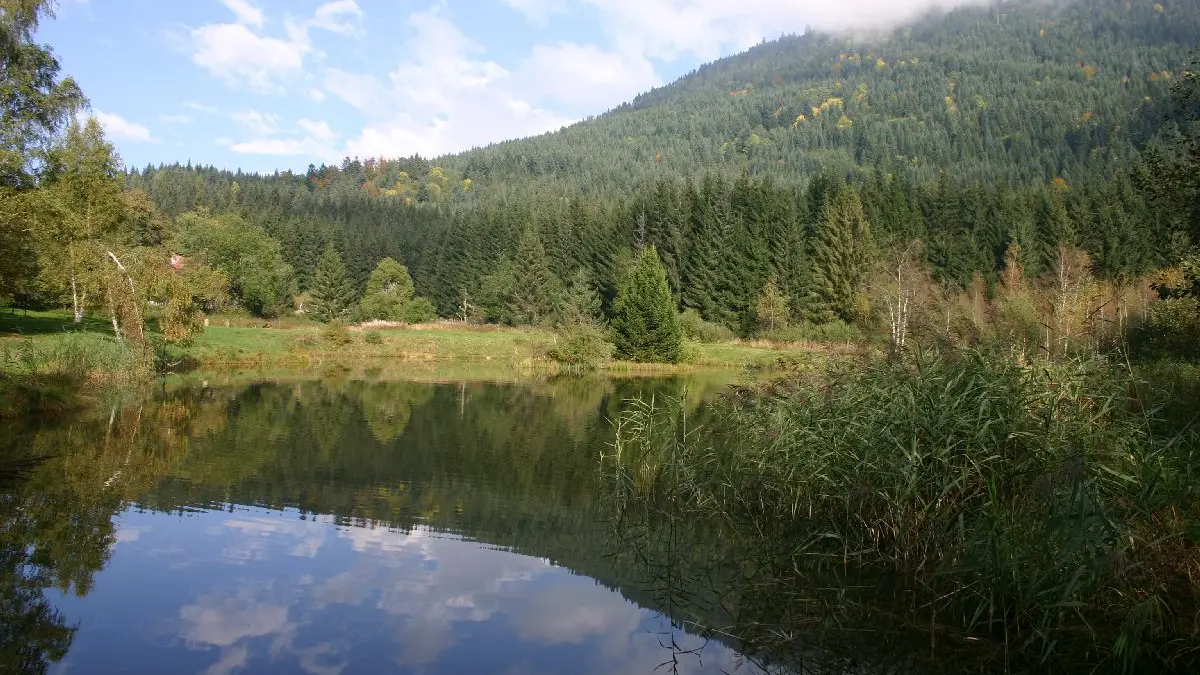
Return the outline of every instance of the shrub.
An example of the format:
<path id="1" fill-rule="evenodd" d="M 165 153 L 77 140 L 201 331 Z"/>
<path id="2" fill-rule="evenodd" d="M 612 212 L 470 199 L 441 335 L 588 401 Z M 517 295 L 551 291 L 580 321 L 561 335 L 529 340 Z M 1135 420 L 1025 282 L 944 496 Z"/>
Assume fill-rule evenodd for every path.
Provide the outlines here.
<path id="1" fill-rule="evenodd" d="M 1179 356 L 1195 358 L 1200 356 L 1200 300 L 1189 297 L 1159 299 L 1149 307 L 1141 324 L 1133 335 L 1133 342 L 1137 350 L 1142 353 L 1159 356 Z"/>
<path id="2" fill-rule="evenodd" d="M 341 320 L 335 319 L 322 328 L 321 333 L 321 339 L 326 345 L 334 347 L 340 347 L 350 344 L 353 340 L 345 322 Z"/>
<path id="3" fill-rule="evenodd" d="M 432 302 L 426 298 L 422 297 L 417 297 L 408 303 L 404 311 L 404 321 L 409 324 L 426 323 L 436 321 L 438 317 L 436 310 Z"/>
<path id="4" fill-rule="evenodd" d="M 381 345 L 383 342 L 382 334 L 378 331 L 366 331 L 363 336 L 364 342 L 373 345 Z"/>
<path id="5" fill-rule="evenodd" d="M 763 334 L 763 338 L 779 342 L 849 343 L 859 342 L 864 339 L 863 333 L 855 326 L 836 319 L 829 322 L 820 324 L 814 324 L 806 322 L 769 331 Z"/>
<path id="6" fill-rule="evenodd" d="M 700 362 L 703 356 L 702 345 L 700 341 L 687 337 L 685 337 L 682 342 L 680 350 L 680 357 L 679 362 L 686 364 L 694 364 Z"/>
<path id="7" fill-rule="evenodd" d="M 679 317 L 681 328 L 685 337 L 701 343 L 714 343 L 727 342 L 733 340 L 735 336 L 734 332 L 723 325 L 707 321 L 694 309 L 690 308 L 683 311 Z"/>
<path id="8" fill-rule="evenodd" d="M 612 357 L 614 346 L 606 340 L 604 332 L 597 326 L 590 324 L 580 324 L 565 329 L 558 334 L 556 344 L 549 351 L 549 358 L 561 364 L 586 369 L 594 369 Z"/>

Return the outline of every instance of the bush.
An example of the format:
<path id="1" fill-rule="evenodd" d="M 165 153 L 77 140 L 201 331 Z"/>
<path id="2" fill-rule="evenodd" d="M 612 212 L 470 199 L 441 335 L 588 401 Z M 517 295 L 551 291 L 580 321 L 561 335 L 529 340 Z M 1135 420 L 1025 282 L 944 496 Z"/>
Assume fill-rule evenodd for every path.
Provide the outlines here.
<path id="1" fill-rule="evenodd" d="M 364 342 L 371 345 L 381 345 L 383 342 L 382 334 L 378 331 L 366 331 L 363 336 Z"/>
<path id="2" fill-rule="evenodd" d="M 426 323 L 436 321 L 438 317 L 436 310 L 432 302 L 426 298 L 422 297 L 416 297 L 406 305 L 404 312 L 404 321 L 409 324 Z"/>
<path id="3" fill-rule="evenodd" d="M 706 321 L 695 309 L 688 308 L 680 314 L 679 319 L 684 336 L 698 342 L 709 344 L 732 341 L 735 337 L 735 333 L 724 325 Z"/>
<path id="4" fill-rule="evenodd" d="M 699 341 L 685 336 L 681 345 L 679 362 L 686 364 L 694 364 L 700 362 L 703 356 L 702 343 Z"/>
<path id="5" fill-rule="evenodd" d="M 846 343 L 853 343 L 862 341 L 864 337 L 863 333 L 855 326 L 836 319 L 830 322 L 819 324 L 814 324 L 806 322 L 799 324 L 776 329 L 762 334 L 764 339 L 780 342 Z"/>
<path id="6" fill-rule="evenodd" d="M 1188 297 L 1162 299 L 1154 302 L 1148 309 L 1142 322 L 1133 336 L 1133 344 L 1140 353 L 1157 356 L 1176 356 L 1194 358 L 1200 358 L 1200 300 Z"/>
<path id="7" fill-rule="evenodd" d="M 350 344 L 353 340 L 345 322 L 336 318 L 321 329 L 321 339 L 326 345 L 334 347 L 340 347 Z"/>
<path id="8" fill-rule="evenodd" d="M 557 363 L 583 369 L 594 369 L 612 357 L 614 346 L 606 340 L 604 332 L 597 326 L 590 324 L 580 324 L 565 329 L 558 334 L 556 344 L 549 351 L 549 357 Z"/>

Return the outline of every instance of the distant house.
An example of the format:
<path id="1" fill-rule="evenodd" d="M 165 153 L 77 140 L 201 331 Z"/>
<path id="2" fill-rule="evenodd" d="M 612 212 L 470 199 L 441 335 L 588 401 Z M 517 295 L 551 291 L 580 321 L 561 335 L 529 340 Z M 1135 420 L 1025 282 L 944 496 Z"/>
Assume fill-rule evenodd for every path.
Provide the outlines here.
<path id="1" fill-rule="evenodd" d="M 186 265 L 186 258 L 178 253 L 172 253 L 169 260 L 169 264 L 172 269 L 176 271 L 181 271 Z"/>

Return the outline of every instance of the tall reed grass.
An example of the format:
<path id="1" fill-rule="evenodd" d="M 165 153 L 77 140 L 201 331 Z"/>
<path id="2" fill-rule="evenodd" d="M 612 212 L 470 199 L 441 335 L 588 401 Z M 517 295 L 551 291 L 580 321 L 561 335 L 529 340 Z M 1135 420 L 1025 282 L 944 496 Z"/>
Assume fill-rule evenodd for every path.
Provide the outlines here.
<path id="1" fill-rule="evenodd" d="M 741 390 L 715 408 L 716 421 L 697 431 L 678 407 L 642 401 L 617 420 L 617 441 L 605 459 L 626 499 L 683 504 L 694 517 L 718 520 L 744 540 L 745 551 L 768 551 L 785 559 L 760 561 L 774 576 L 765 582 L 779 604 L 809 602 L 814 587 L 834 577 L 889 589 L 885 595 L 899 605 L 872 610 L 925 635 L 931 659 L 951 647 L 979 652 L 971 671 L 1010 670 L 1019 660 L 1057 672 L 1200 672 L 1200 501 L 1195 483 L 1200 440 L 1194 418 L 1198 402 L 1180 404 L 1178 391 L 1196 391 L 1195 383 L 1147 381 L 1126 364 L 1095 357 L 1029 367 L 977 353 L 923 353 L 906 362 L 864 361 L 757 390 Z"/>
<path id="2" fill-rule="evenodd" d="M 153 375 L 153 362 L 129 347 L 104 337 L 86 333 L 66 333 L 51 337 L 36 339 L 7 340 L 0 343 L 0 417 L 13 416 L 31 413 L 57 413 L 76 408 L 85 397 L 104 387 L 120 387 L 149 380 Z"/>

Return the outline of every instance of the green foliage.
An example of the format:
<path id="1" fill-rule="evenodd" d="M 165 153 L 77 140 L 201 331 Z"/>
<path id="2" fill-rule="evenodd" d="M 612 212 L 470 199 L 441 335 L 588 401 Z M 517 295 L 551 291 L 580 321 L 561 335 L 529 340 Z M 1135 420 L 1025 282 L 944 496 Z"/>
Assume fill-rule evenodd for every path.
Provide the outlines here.
<path id="1" fill-rule="evenodd" d="M 1200 358 L 1200 299 L 1192 297 L 1177 297 L 1159 300 L 1149 307 L 1141 324 L 1132 338 L 1133 345 L 1140 354 L 1162 357 L 1177 357 Z"/>
<path id="2" fill-rule="evenodd" d="M 363 337 L 365 343 L 371 345 L 379 345 L 383 344 L 383 336 L 379 331 L 372 330 L 364 332 Z"/>
<path id="3" fill-rule="evenodd" d="M 335 348 L 345 346 L 353 342 L 353 339 L 345 321 L 341 319 L 332 319 L 321 329 L 320 336 L 322 341 L 329 347 Z"/>
<path id="4" fill-rule="evenodd" d="M 964 672 L 1014 671 L 1027 655 L 1038 671 L 1163 672 L 1193 664 L 1200 590 L 1193 580 L 1195 514 L 1183 515 L 1193 502 L 1192 457 L 1200 440 L 1192 419 L 1166 420 L 1146 411 L 1162 384 L 1142 381 L 1123 365 L 1090 358 L 1029 370 L 1005 358 L 970 354 L 920 354 L 910 363 L 870 362 L 744 394 L 718 410 L 721 432 L 694 431 L 697 422 L 675 407 L 657 412 L 646 403 L 617 420 L 618 438 L 609 461 L 630 498 L 660 514 L 676 509 L 682 522 L 720 521 L 739 552 L 761 551 L 744 562 L 769 568 L 753 584 L 772 604 L 772 616 L 788 616 L 794 626 L 885 620 L 887 629 L 914 634 L 914 644 L 939 644 L 939 659 L 948 664 L 965 657 Z M 943 636 L 971 641 L 995 640 L 996 649 L 957 651 Z M 888 578 L 886 590 L 871 582 L 849 590 L 844 581 Z M 819 592 L 834 579 L 842 579 L 827 596 Z"/>
<path id="5" fill-rule="evenodd" d="M 705 321 L 695 309 L 689 308 L 679 314 L 679 321 L 684 337 L 700 343 L 718 343 L 731 341 L 736 337 L 735 333 L 723 325 Z"/>
<path id="6" fill-rule="evenodd" d="M 602 319 L 602 301 L 594 285 L 592 277 L 587 268 L 579 267 L 572 275 L 559 307 L 557 322 L 560 325 L 570 326 L 599 323 Z"/>
<path id="7" fill-rule="evenodd" d="M 677 304 L 670 290 L 665 272 L 654 246 L 647 246 L 642 252 L 637 263 L 621 285 L 613 305 L 612 332 L 617 356 L 622 359 L 638 362 L 678 363 L 680 356 L 682 332 L 677 311 Z"/>
<path id="8" fill-rule="evenodd" d="M 790 315 L 788 305 L 788 299 L 779 288 L 777 279 L 773 276 L 768 279 L 758 298 L 756 305 L 755 313 L 760 329 L 771 331 L 784 328 L 788 325 Z"/>
<path id="9" fill-rule="evenodd" d="M 685 336 L 681 343 L 680 350 L 679 363 L 688 364 L 699 363 L 703 356 L 703 352 L 702 343 L 698 340 Z"/>
<path id="10" fill-rule="evenodd" d="M 412 324 L 427 323 L 435 321 L 438 317 L 434 305 L 429 299 L 422 297 L 416 297 L 407 306 L 402 320 L 406 323 Z"/>
<path id="11" fill-rule="evenodd" d="M 557 332 L 555 345 L 548 352 L 551 359 L 561 364 L 584 370 L 593 370 L 612 358 L 614 347 L 606 338 L 605 331 L 593 323 L 576 323 L 566 326 Z"/>
<path id="12" fill-rule="evenodd" d="M 865 319 L 869 312 L 869 305 L 864 290 L 876 253 L 869 225 L 857 190 L 851 186 L 837 186 L 822 208 L 822 215 L 811 242 L 811 276 L 805 309 L 807 315 L 822 324 L 837 318 L 847 322 Z"/>
<path id="13" fill-rule="evenodd" d="M 516 319 L 511 310 L 508 300 L 514 294 L 516 286 L 516 265 L 511 261 L 503 258 L 496 266 L 493 271 L 482 278 L 480 282 L 480 290 L 478 296 L 478 304 L 488 321 L 508 325 L 515 325 Z"/>
<path id="14" fill-rule="evenodd" d="M 92 380 L 102 380 L 115 384 L 128 384 L 149 375 L 145 362 L 127 346 L 105 337 L 87 333 L 66 333 L 46 339 L 5 340 L 0 346 L 0 419 L 33 414 L 59 414 L 78 408 L 87 387 Z"/>
<path id="15" fill-rule="evenodd" d="M 50 0 L 5 0 L 0 6 L 0 61 L 3 65 L 3 75 L 0 81 L 0 186 L 18 189 L 33 186 L 45 166 L 46 152 L 56 134 L 85 102 L 84 96 L 72 78 L 59 79 L 59 63 L 50 49 L 34 42 L 41 18 L 53 17 L 54 3 Z"/>
<path id="16" fill-rule="evenodd" d="M 334 247 L 327 246 L 314 272 L 312 288 L 312 299 L 308 310 L 313 318 L 324 323 L 346 319 L 353 302 L 353 289 L 340 255 Z"/>
<path id="17" fill-rule="evenodd" d="M 358 317 L 365 321 L 374 320 L 397 321 L 409 323 L 420 323 L 437 318 L 431 302 L 426 299 L 413 297 L 414 288 L 412 280 L 406 267 L 390 258 L 384 258 L 378 264 L 368 279 L 366 292 L 358 308 Z"/>
<path id="18" fill-rule="evenodd" d="M 523 230 L 516 252 L 513 268 L 513 281 L 505 301 L 509 318 L 513 324 L 530 325 L 539 325 L 549 322 L 554 316 L 562 295 L 561 282 L 552 271 L 545 251 L 537 233 L 533 228 L 527 227 Z"/>
<path id="19" fill-rule="evenodd" d="M 175 244 L 179 252 L 185 256 L 207 264 L 225 274 L 229 278 L 231 296 L 238 305 L 255 316 L 273 319 L 290 308 L 295 290 L 295 281 L 292 268 L 283 260 L 280 244 L 263 228 L 249 223 L 234 214 L 211 215 L 195 212 L 181 214 L 177 220 L 179 230 Z"/>

